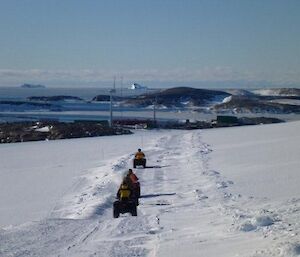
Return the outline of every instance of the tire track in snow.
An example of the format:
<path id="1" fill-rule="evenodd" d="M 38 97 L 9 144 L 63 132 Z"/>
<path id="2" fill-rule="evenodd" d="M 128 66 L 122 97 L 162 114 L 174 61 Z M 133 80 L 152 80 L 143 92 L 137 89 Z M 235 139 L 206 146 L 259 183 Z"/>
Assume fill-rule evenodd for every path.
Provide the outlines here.
<path id="1" fill-rule="evenodd" d="M 10 252 L 9 242 L 16 236 L 21 240 L 15 245 L 16 253 L 27 253 L 27 256 L 84 256 L 88 254 L 99 256 L 144 256 L 149 255 L 156 256 L 161 239 L 161 235 L 170 233 L 164 230 L 164 226 L 161 221 L 162 216 L 182 211 L 193 206 L 204 202 L 208 205 L 207 196 L 212 183 L 212 179 L 216 173 L 208 173 L 207 158 L 208 148 L 197 138 L 197 133 L 189 132 L 183 132 L 179 134 L 167 136 L 160 139 L 156 146 L 147 150 L 148 163 L 157 161 L 162 168 L 155 167 L 151 169 L 140 170 L 136 171 L 142 182 L 142 194 L 147 197 L 142 198 L 138 218 L 126 216 L 116 220 L 112 218 L 111 208 L 113 197 L 111 193 L 104 197 L 105 192 L 114 192 L 117 188 L 117 184 L 120 180 L 123 170 L 130 166 L 131 159 L 130 155 L 123 156 L 116 162 L 111 162 L 94 170 L 77 185 L 81 192 L 73 199 L 67 199 L 68 203 L 63 202 L 63 206 L 71 209 L 61 210 L 57 208 L 56 213 L 60 217 L 66 216 L 74 219 L 67 219 L 45 220 L 42 224 L 38 223 L 10 234 L 6 234 L 7 244 L 6 252 Z M 34 235 L 24 240 L 24 236 L 29 230 L 34 230 Z M 53 248 L 45 247 L 50 242 L 55 242 Z M 189 171 L 188 177 L 182 176 Z M 40 244 L 35 244 L 36 239 Z M 112 173 L 107 173 L 110 169 Z M 77 213 L 72 213 L 75 209 Z M 201 176 L 204 174 L 209 176 Z"/>
<path id="2" fill-rule="evenodd" d="M 235 235 L 223 228 L 230 229 L 232 220 L 231 213 L 227 213 L 227 204 L 230 204 L 239 197 L 228 194 L 226 190 L 234 182 L 226 180 L 221 173 L 210 168 L 210 163 L 211 159 L 210 154 L 212 150 L 209 145 L 204 142 L 201 137 L 201 131 L 187 131 L 174 136 L 167 140 L 163 146 L 165 150 L 160 156 L 162 166 L 166 166 L 163 170 L 157 169 L 155 174 L 147 174 L 146 177 L 149 184 L 147 188 L 148 197 L 143 200 L 145 214 L 151 214 L 159 219 L 159 230 L 157 234 L 157 246 L 153 252 L 153 256 L 165 256 L 170 254 L 170 248 L 174 256 L 180 256 L 181 251 L 190 251 L 194 243 L 199 244 L 208 244 L 212 251 L 211 245 L 227 240 L 229 245 L 235 246 Z M 175 241 L 183 242 L 179 246 L 171 243 Z M 159 193 L 151 195 L 151 191 L 155 191 Z M 176 224 L 177 219 L 183 223 Z M 196 228 L 201 226 L 202 232 Z M 191 218 L 195 224 L 190 223 Z M 205 219 L 207 224 L 202 224 Z M 156 205 L 156 209 L 152 207 Z M 171 245 L 169 249 L 167 245 Z"/>
<path id="3" fill-rule="evenodd" d="M 190 132 L 182 132 L 178 135 L 174 135 L 164 142 L 161 146 L 164 151 L 157 156 L 164 169 L 154 169 L 153 173 L 142 174 L 144 179 L 147 183 L 145 190 L 146 190 L 146 197 L 142 198 L 143 214 L 151 214 L 156 217 L 158 226 L 156 246 L 152 256 L 157 256 L 161 243 L 170 240 L 165 238 L 170 234 L 177 230 L 176 225 L 172 228 L 168 227 L 164 228 L 164 220 L 178 212 L 186 212 L 186 209 L 192 209 L 198 205 L 202 206 L 207 205 L 207 196 L 202 193 L 201 188 L 207 185 L 212 186 L 212 179 L 207 179 L 202 174 L 207 168 L 204 160 L 199 155 L 199 147 L 207 150 L 207 146 L 198 140 L 197 133 Z"/>
<path id="4" fill-rule="evenodd" d="M 103 166 L 96 168 L 75 187 L 78 192 L 77 197 L 69 198 L 53 211 L 57 215 L 57 219 L 49 219 L 24 225 L 18 228 L 0 232 L 0 256 L 104 256 L 108 257 L 117 256 L 163 256 L 160 248 L 162 244 L 166 245 L 175 241 L 203 244 L 207 242 L 218 244 L 218 240 L 225 240 L 230 239 L 230 234 L 243 236 L 244 231 L 236 231 L 237 226 L 258 216 L 255 209 L 251 209 L 251 203 L 255 203 L 258 199 L 250 199 L 243 196 L 228 194 L 227 189 L 231 186 L 231 182 L 222 177 L 221 171 L 211 170 L 210 165 L 211 160 L 210 153 L 212 149 L 201 139 L 201 131 L 181 131 L 177 133 L 159 138 L 157 144 L 145 149 L 149 165 L 153 164 L 154 168 L 135 171 L 141 180 L 143 197 L 138 208 L 138 217 L 133 217 L 126 215 L 118 219 L 112 219 L 112 201 L 123 171 L 132 165 L 130 155 L 121 156 L 117 161 L 110 160 Z M 284 206 L 272 206 L 265 209 L 275 221 L 272 226 L 264 226 L 258 227 L 257 232 L 264 236 L 275 239 L 277 249 L 271 249 L 263 251 L 258 251 L 252 256 L 299 256 L 298 227 L 294 223 L 300 212 L 300 202 L 296 199 Z M 189 223 L 181 225 L 180 220 L 193 219 L 195 226 L 189 227 Z M 227 224 L 232 231 L 222 231 Z M 292 244 L 287 245 L 283 242 L 290 239 Z M 277 210 L 271 216 L 272 208 Z M 173 223 L 171 220 L 180 218 Z M 292 218 L 286 219 L 287 214 Z"/>
<path id="5" fill-rule="evenodd" d="M 75 252 L 81 252 L 82 243 L 86 243 L 85 249 L 92 249 L 95 241 L 97 241 L 97 245 L 93 251 L 96 256 L 146 256 L 152 248 L 151 239 L 156 232 L 156 222 L 153 223 L 153 218 L 148 215 L 140 215 L 137 217 L 132 217 L 127 214 L 118 219 L 112 219 L 112 203 L 109 208 L 102 209 L 102 215 L 104 220 L 110 220 L 109 227 L 99 228 L 99 225 L 91 230 L 79 243 L 75 244 L 71 249 Z M 118 162 L 112 165 L 114 171 L 119 173 L 130 167 L 132 163 L 131 156 L 121 157 Z M 100 214 L 97 210 L 93 217 L 96 218 Z M 122 181 L 120 178 L 118 182 Z M 102 206 L 101 204 L 100 209 L 101 211 Z M 150 244 L 151 246 L 146 246 Z"/>
<path id="6" fill-rule="evenodd" d="M 107 257 L 112 256 L 147 256 L 153 247 L 151 241 L 156 229 L 156 224 L 155 217 L 147 216 L 132 217 L 127 215 L 118 219 L 112 219 L 112 203 L 117 189 L 124 171 L 132 165 L 132 154 L 118 158 L 120 159 L 116 161 L 107 161 L 106 164 L 89 171 L 88 175 L 83 175 L 74 186 L 70 189 L 71 195 L 64 197 L 61 204 L 57 205 L 51 214 L 50 218 L 37 222 L 29 223 L 19 227 L 5 231 L 0 231 L 0 256 L 46 256 L 103 256 Z M 71 193 L 78 191 L 75 196 Z"/>

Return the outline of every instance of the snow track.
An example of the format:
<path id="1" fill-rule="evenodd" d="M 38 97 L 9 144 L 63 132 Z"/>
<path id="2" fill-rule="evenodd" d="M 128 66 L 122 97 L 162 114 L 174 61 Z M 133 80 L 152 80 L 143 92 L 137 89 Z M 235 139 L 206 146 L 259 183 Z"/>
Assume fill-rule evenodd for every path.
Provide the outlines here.
<path id="1" fill-rule="evenodd" d="M 96 167 L 81 175 L 56 205 L 46 219 L 0 230 L 0 257 L 26 256 L 102 256 L 109 257 L 118 256 L 122 257 L 141 256 L 161 257 L 192 256 L 246 256 L 250 257 L 283 256 L 300 256 L 299 232 L 300 198 L 294 198 L 287 201 L 270 202 L 268 198 L 261 198 L 234 193 L 230 189 L 235 182 L 223 176 L 221 170 L 212 169 L 212 160 L 213 147 L 203 141 L 203 131 L 196 131 L 170 131 L 170 133 L 158 133 L 155 141 L 145 147 L 148 169 L 134 169 L 141 182 L 141 196 L 137 217 L 132 217 L 128 214 L 123 214 L 117 219 L 112 219 L 112 206 L 118 186 L 125 171 L 132 166 L 132 154 L 124 154 L 116 159 L 107 159 Z"/>

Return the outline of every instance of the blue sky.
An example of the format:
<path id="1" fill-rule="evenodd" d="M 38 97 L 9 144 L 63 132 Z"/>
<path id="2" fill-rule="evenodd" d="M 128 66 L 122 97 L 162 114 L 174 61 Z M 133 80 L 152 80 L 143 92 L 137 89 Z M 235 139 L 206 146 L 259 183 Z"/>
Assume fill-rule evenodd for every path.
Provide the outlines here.
<path id="1" fill-rule="evenodd" d="M 116 0 L 0 0 L 0 86 L 17 85 L 22 82 L 41 83 L 52 85 L 99 85 L 103 82 L 112 80 L 113 76 L 123 77 L 125 81 L 165 83 L 171 82 L 200 84 L 229 83 L 276 85 L 300 85 L 300 0 Z"/>

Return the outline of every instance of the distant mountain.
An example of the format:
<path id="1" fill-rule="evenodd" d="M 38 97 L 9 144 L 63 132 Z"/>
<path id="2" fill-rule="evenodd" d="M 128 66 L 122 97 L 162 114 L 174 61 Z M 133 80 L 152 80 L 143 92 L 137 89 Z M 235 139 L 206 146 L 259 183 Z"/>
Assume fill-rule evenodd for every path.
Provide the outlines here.
<path id="1" fill-rule="evenodd" d="M 46 86 L 37 84 L 36 85 L 32 84 L 24 84 L 19 87 L 24 88 L 29 88 L 33 89 L 38 88 L 46 88 Z"/>
<path id="2" fill-rule="evenodd" d="M 247 96 L 251 96 L 255 95 L 254 93 L 247 90 L 241 89 L 226 89 L 228 90 L 223 90 L 226 92 L 232 95 L 238 95 Z"/>
<path id="3" fill-rule="evenodd" d="M 300 96 L 300 89 L 298 88 L 277 88 L 275 89 L 261 89 L 253 90 L 252 92 L 258 95 L 267 96 Z"/>
<path id="4" fill-rule="evenodd" d="M 212 109 L 218 112 L 222 112 L 245 113 L 274 113 L 278 114 L 295 113 L 300 113 L 300 106 L 298 105 L 285 104 L 273 102 L 269 101 L 268 99 L 264 100 L 264 98 L 257 97 L 239 96 L 232 96 L 226 99 L 228 100 L 220 104 L 216 104 Z"/>
<path id="5" fill-rule="evenodd" d="M 154 101 L 159 105 L 169 107 L 178 107 L 201 106 L 209 104 L 215 101 L 221 102 L 226 97 L 230 96 L 230 94 L 225 92 L 221 91 L 202 89 L 198 89 L 187 87 L 176 87 L 172 88 L 150 94 L 144 94 L 128 100 L 127 99 L 126 104 L 144 107 L 153 105 Z"/>

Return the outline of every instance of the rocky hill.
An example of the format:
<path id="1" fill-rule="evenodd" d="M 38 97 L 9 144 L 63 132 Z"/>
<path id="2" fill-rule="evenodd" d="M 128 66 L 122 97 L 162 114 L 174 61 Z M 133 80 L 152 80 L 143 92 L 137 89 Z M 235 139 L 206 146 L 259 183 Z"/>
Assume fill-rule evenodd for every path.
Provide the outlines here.
<path id="1" fill-rule="evenodd" d="M 169 107 L 182 107 L 203 106 L 217 100 L 220 101 L 231 94 L 221 91 L 202 89 L 198 89 L 187 87 L 175 87 L 177 88 L 172 88 L 164 90 L 163 91 L 150 94 L 144 94 L 128 100 L 126 102 L 127 105 L 133 105 L 142 107 L 151 106 L 155 101 L 159 105 Z"/>
<path id="2" fill-rule="evenodd" d="M 242 96 L 232 96 L 224 102 L 220 104 L 215 105 L 212 109 L 218 112 L 224 112 L 229 111 L 227 112 L 242 113 L 269 113 L 280 114 L 285 113 L 283 114 L 294 113 L 300 113 L 300 105 L 283 104 L 269 101 L 269 98 L 252 97 Z"/>
<path id="3" fill-rule="evenodd" d="M 255 90 L 252 92 L 258 95 L 278 96 L 300 96 L 300 88 L 276 88 L 274 89 L 261 89 Z"/>
<path id="4" fill-rule="evenodd" d="M 102 102 L 106 102 L 110 101 L 110 95 L 99 95 L 95 96 L 92 100 L 93 101 Z M 128 99 L 126 98 L 117 96 L 113 96 L 113 100 L 116 101 L 122 101 Z"/>
<path id="5" fill-rule="evenodd" d="M 155 103 L 158 108 L 184 108 L 203 107 L 198 110 L 207 111 L 208 107 L 211 112 L 222 113 L 228 112 L 233 113 L 271 113 L 278 114 L 299 113 L 299 105 L 294 104 L 294 102 L 300 101 L 299 90 L 294 88 L 271 89 L 270 94 L 260 92 L 260 94 L 246 90 L 240 89 L 235 89 L 223 91 L 217 90 L 199 89 L 187 87 L 175 87 L 149 94 L 144 94 L 129 98 L 114 97 L 114 101 L 120 101 L 122 105 L 124 105 L 136 108 L 146 108 L 153 105 Z M 103 101 L 109 101 L 109 96 L 100 95 L 94 100 Z"/>
<path id="6" fill-rule="evenodd" d="M 236 95 L 249 96 L 253 96 L 256 94 L 252 92 L 244 89 L 227 89 L 225 90 L 224 91 L 232 95 Z"/>

